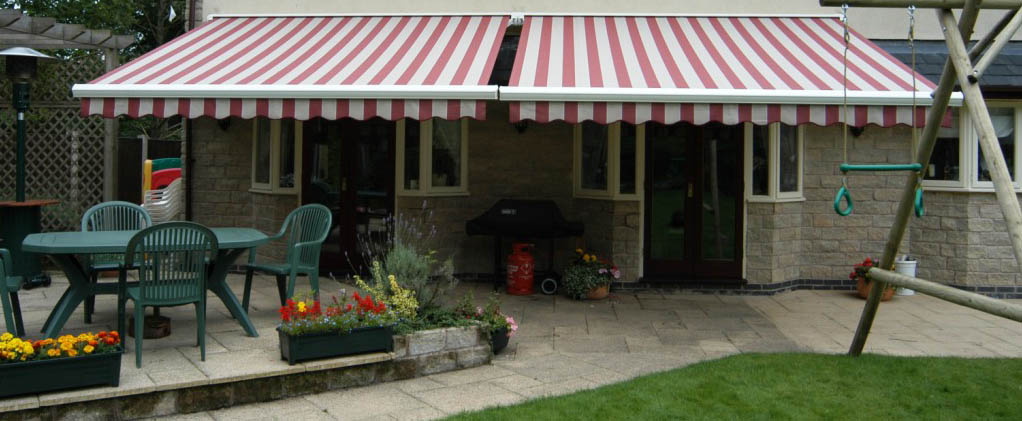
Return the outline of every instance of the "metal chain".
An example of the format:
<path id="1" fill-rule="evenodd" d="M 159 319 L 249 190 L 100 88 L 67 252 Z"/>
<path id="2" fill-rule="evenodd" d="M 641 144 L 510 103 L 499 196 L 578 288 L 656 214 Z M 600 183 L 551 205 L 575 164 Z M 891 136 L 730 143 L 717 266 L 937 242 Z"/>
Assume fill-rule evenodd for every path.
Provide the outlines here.
<path id="1" fill-rule="evenodd" d="M 842 13 L 840 18 L 843 25 L 843 38 L 844 42 L 843 61 L 843 105 L 842 109 L 843 115 L 843 163 L 848 164 L 848 149 L 847 145 L 848 141 L 848 111 L 847 88 L 848 53 L 850 40 L 850 36 L 847 13 L 849 6 L 846 2 L 841 7 Z M 842 186 L 847 187 L 847 179 L 846 174 L 842 173 Z"/>

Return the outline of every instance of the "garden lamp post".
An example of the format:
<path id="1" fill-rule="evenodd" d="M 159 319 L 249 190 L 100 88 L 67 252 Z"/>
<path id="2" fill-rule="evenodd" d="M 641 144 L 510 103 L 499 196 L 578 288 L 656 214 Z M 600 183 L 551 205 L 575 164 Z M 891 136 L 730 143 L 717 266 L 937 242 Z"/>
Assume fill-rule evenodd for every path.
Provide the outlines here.
<path id="1" fill-rule="evenodd" d="M 25 114 L 29 107 L 30 82 L 36 77 L 39 60 L 50 60 L 54 58 L 30 48 L 14 47 L 0 51 L 6 62 L 6 74 L 12 84 L 12 98 L 13 106 L 17 113 L 16 138 L 15 201 L 0 202 L 0 248 L 9 249 L 13 259 L 13 275 L 22 276 L 26 280 L 24 287 L 29 288 L 39 285 L 49 285 L 49 277 L 42 272 L 38 256 L 24 253 L 22 249 L 22 242 L 27 235 L 41 231 L 40 208 L 47 205 L 57 204 L 55 200 L 25 200 Z"/>
<path id="2" fill-rule="evenodd" d="M 25 113 L 29 107 L 29 99 L 30 83 L 36 76 L 39 59 L 50 60 L 54 58 L 30 48 L 20 47 L 13 47 L 0 52 L 0 56 L 6 57 L 6 74 L 12 84 L 12 102 L 17 114 L 16 163 L 16 202 L 25 202 Z"/>

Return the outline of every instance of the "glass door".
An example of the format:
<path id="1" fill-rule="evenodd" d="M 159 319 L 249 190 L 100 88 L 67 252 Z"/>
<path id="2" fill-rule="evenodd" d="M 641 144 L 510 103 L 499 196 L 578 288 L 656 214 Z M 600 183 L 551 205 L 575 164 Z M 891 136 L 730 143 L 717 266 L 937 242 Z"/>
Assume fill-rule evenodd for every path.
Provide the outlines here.
<path id="1" fill-rule="evenodd" d="M 377 119 L 366 121 L 345 120 L 331 121 L 317 119 L 306 122 L 303 162 L 307 162 L 310 170 L 303 172 L 303 203 L 321 203 L 332 210 L 333 224 L 321 252 L 321 267 L 323 271 L 348 272 L 365 264 L 363 258 L 372 243 L 385 240 L 387 233 L 387 218 L 393 213 L 394 195 L 394 144 L 396 133 L 394 122 Z"/>
<path id="2" fill-rule="evenodd" d="M 741 276 L 742 192 L 742 127 L 713 124 L 698 126 L 687 124 L 665 125 L 646 123 L 647 159 L 645 273 L 648 278 L 672 279 L 713 278 L 737 279 Z"/>

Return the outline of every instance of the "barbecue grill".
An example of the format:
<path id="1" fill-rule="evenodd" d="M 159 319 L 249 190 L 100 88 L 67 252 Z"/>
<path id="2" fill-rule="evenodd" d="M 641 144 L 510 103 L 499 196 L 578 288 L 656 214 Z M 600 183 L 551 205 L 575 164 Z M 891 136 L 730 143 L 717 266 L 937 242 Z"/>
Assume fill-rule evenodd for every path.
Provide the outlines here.
<path id="1" fill-rule="evenodd" d="M 466 234 L 471 235 L 494 236 L 494 278 L 495 288 L 505 281 L 501 276 L 503 259 L 502 250 L 502 242 L 504 238 L 521 240 L 530 239 L 549 239 L 549 253 L 548 266 L 543 276 L 557 276 L 553 271 L 554 239 L 558 238 L 582 236 L 585 226 L 580 222 L 566 221 L 555 202 L 548 200 L 529 200 L 501 199 L 484 213 L 466 223 Z"/>

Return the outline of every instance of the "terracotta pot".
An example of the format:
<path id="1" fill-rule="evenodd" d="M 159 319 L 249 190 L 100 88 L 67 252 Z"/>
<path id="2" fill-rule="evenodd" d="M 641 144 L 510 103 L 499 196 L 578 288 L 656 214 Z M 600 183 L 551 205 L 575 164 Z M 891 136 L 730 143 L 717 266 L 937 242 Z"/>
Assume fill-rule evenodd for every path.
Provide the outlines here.
<path id="1" fill-rule="evenodd" d="M 859 297 L 865 299 L 867 298 L 869 294 L 874 283 L 872 282 L 868 282 L 862 277 L 857 278 L 857 292 Z M 887 287 L 881 297 L 881 301 L 889 301 L 894 295 L 896 289 Z"/>
<path id="2" fill-rule="evenodd" d="M 609 285 L 602 285 L 604 286 L 597 287 L 593 289 L 588 292 L 586 298 L 592 300 L 598 300 L 606 298 L 609 294 Z"/>

